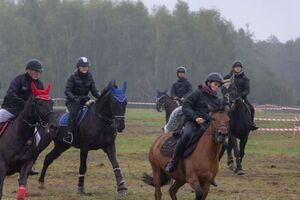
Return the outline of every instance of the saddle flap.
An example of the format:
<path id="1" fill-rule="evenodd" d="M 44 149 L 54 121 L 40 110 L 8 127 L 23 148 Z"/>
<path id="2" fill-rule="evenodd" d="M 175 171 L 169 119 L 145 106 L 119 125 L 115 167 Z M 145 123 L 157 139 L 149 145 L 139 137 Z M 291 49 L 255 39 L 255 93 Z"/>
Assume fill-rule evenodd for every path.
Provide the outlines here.
<path id="1" fill-rule="evenodd" d="M 172 135 L 164 142 L 160 150 L 161 154 L 164 156 L 168 157 L 172 157 L 175 147 L 179 138 L 176 138 Z M 189 143 L 184 152 L 184 158 L 188 157 L 195 149 L 197 145 L 197 140 L 198 142 L 199 136 L 198 138 L 191 140 L 193 141 Z"/>
<path id="2" fill-rule="evenodd" d="M 9 122 L 10 121 L 8 121 L 0 123 L 0 136 L 4 133 L 8 126 Z"/>
<path id="3" fill-rule="evenodd" d="M 88 107 L 84 106 L 80 111 L 78 114 L 77 118 L 76 119 L 76 125 L 78 126 L 81 122 L 85 116 L 87 112 L 89 109 Z M 67 126 L 68 124 L 69 115 L 71 115 L 67 112 L 65 113 L 60 117 L 59 122 L 59 126 Z"/>

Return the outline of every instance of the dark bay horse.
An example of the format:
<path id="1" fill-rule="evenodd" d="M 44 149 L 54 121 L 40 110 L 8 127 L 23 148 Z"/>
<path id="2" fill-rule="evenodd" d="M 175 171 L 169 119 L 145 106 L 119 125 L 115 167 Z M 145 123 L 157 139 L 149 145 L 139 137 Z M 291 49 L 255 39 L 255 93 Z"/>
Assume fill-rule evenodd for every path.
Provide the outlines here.
<path id="1" fill-rule="evenodd" d="M 156 103 L 156 109 L 158 112 L 162 112 L 164 109 L 166 113 L 166 123 L 167 123 L 173 110 L 177 107 L 180 106 L 180 102 L 176 100 L 175 100 L 167 94 L 167 90 L 162 92 L 162 91 L 157 90 Z"/>
<path id="2" fill-rule="evenodd" d="M 149 152 L 149 160 L 152 168 L 153 178 L 145 173 L 143 179 L 144 182 L 155 187 L 155 199 L 160 200 L 162 195 L 161 186 L 166 185 L 172 177 L 175 181 L 169 190 L 170 195 L 172 200 L 177 200 L 176 194 L 179 188 L 188 182 L 195 191 L 197 200 L 202 200 L 206 199 L 210 186 L 211 182 L 215 177 L 218 171 L 219 163 L 219 156 L 222 144 L 225 140 L 229 126 L 229 118 L 226 111 L 219 111 L 212 114 L 212 121 L 202 136 L 197 143 L 197 147 L 191 155 L 183 160 L 172 174 L 167 174 L 164 169 L 170 158 L 162 155 L 160 151 L 163 144 L 171 135 L 169 134 L 164 134 L 158 137 L 152 146 Z M 219 139 L 221 136 L 222 140 Z"/>
<path id="3" fill-rule="evenodd" d="M 250 130 L 252 126 L 251 113 L 249 108 L 242 98 L 239 95 L 236 87 L 233 83 L 232 79 L 228 84 L 228 86 L 222 89 L 224 96 L 224 100 L 230 107 L 229 115 L 230 119 L 230 126 L 229 130 L 228 145 L 223 147 L 220 157 L 221 158 L 226 149 L 228 158 L 227 163 L 230 169 L 234 171 L 237 175 L 243 175 L 244 173 L 242 166 L 242 161 L 245 154 L 245 148 L 247 143 Z M 233 158 L 232 154 L 232 150 L 234 150 L 234 154 L 236 159 L 236 167 L 235 167 Z M 239 146 L 237 139 L 239 139 Z"/>
<path id="4" fill-rule="evenodd" d="M 23 110 L 16 119 L 9 123 L 7 128 L 0 138 L 0 199 L 2 199 L 3 181 L 4 183 L 5 176 L 11 175 L 17 172 L 20 172 L 19 183 L 19 187 L 17 199 L 20 200 L 24 200 L 26 195 L 26 188 L 28 175 L 33 165 L 33 161 L 37 158 L 33 156 L 32 149 L 35 144 L 28 145 L 28 141 L 33 141 L 37 130 L 43 129 L 47 125 L 50 114 L 53 113 L 53 103 L 48 94 L 50 90 L 50 85 L 44 90 L 37 90 L 35 86 L 32 82 L 31 86 L 33 94 L 27 101 Z"/>
<path id="5" fill-rule="evenodd" d="M 125 115 L 127 100 L 125 94 L 127 86 L 125 82 L 120 90 L 113 82 L 110 82 L 106 88 L 102 92 L 101 96 L 97 99 L 95 103 L 90 106 L 85 116 L 76 128 L 74 132 L 74 140 L 72 146 L 80 149 L 80 163 L 78 185 L 78 193 L 84 193 L 84 180 L 87 169 L 87 158 L 89 150 L 93 150 L 102 149 L 107 155 L 112 165 L 117 184 L 117 191 L 123 195 L 127 194 L 127 190 L 116 156 L 115 140 L 118 132 L 122 132 L 125 127 Z M 45 176 L 47 169 L 51 163 L 61 155 L 65 151 L 71 147 L 71 146 L 63 142 L 62 138 L 68 128 L 59 125 L 58 128 L 53 134 L 54 147 L 51 152 L 46 155 L 41 173 L 39 178 L 40 188 L 44 188 Z M 55 112 L 54 123 L 58 124 L 59 120 L 63 114 L 62 112 Z M 46 146 L 52 141 L 47 138 L 44 142 L 45 146 Z"/>

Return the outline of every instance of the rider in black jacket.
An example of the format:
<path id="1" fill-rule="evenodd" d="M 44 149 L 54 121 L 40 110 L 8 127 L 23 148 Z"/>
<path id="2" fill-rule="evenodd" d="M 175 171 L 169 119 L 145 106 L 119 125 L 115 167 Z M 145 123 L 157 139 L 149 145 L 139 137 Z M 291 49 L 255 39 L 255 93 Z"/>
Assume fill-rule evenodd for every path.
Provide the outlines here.
<path id="1" fill-rule="evenodd" d="M 4 101 L 0 110 L 0 123 L 5 122 L 14 117 L 17 117 L 24 108 L 25 103 L 28 99 L 32 93 L 31 88 L 31 84 L 33 81 L 37 89 L 43 89 L 43 83 L 38 79 L 43 69 L 42 65 L 40 61 L 36 59 L 30 59 L 26 65 L 26 73 L 22 74 L 18 76 L 11 82 L 6 94 Z M 31 170 L 29 175 L 35 175 L 39 173 Z"/>
<path id="2" fill-rule="evenodd" d="M 243 66 L 241 61 L 237 60 L 233 62 L 232 69 L 230 73 L 223 78 L 226 79 L 230 79 L 233 75 L 234 77 L 234 83 L 237 88 L 237 90 L 239 94 L 248 106 L 251 113 L 252 123 L 252 129 L 250 130 L 256 130 L 259 128 L 255 125 L 254 120 L 255 110 L 252 104 L 248 101 L 247 97 L 250 92 L 250 89 L 249 80 L 246 76 L 243 70 L 242 71 Z"/>
<path id="3" fill-rule="evenodd" d="M 4 96 L 4 101 L 2 105 L 2 109 L 4 109 L 13 115 L 16 116 L 23 110 L 25 103 L 32 93 L 31 88 L 31 82 L 35 82 L 34 83 L 38 90 L 39 89 L 44 89 L 43 84 L 38 78 L 42 70 L 42 67 L 41 62 L 35 59 L 30 59 L 32 60 L 29 60 L 26 66 L 26 73 L 22 74 L 18 76 L 11 82 L 6 94 L 5 98 Z M 0 122 L 4 122 L 1 119 Z"/>
<path id="4" fill-rule="evenodd" d="M 92 75 L 89 71 L 90 63 L 86 57 L 80 57 L 77 61 L 77 70 L 68 78 L 67 83 L 65 90 L 66 100 L 66 105 L 70 114 L 68 122 L 68 130 L 66 135 L 64 136 L 63 141 L 69 144 L 73 143 L 73 133 L 77 115 L 80 110 L 90 98 L 88 95 L 90 91 L 95 98 L 99 98 L 100 94 L 96 86 Z"/>
<path id="5" fill-rule="evenodd" d="M 186 70 L 186 68 L 181 66 L 182 67 L 178 67 L 176 71 L 178 79 L 175 83 L 173 83 L 171 90 L 171 95 L 174 99 L 179 100 L 182 102 L 184 101 L 184 100 L 187 96 L 189 94 L 192 92 L 192 86 L 190 82 L 185 78 Z"/>
<path id="6" fill-rule="evenodd" d="M 217 91 L 223 83 L 223 77 L 218 73 L 210 73 L 207 77 L 204 83 L 200 85 L 197 89 L 190 94 L 183 103 L 182 108 L 183 113 L 185 117 L 185 122 L 183 132 L 176 145 L 172 158 L 168 163 L 164 171 L 171 173 L 175 171 L 177 165 L 179 160 L 183 158 L 183 155 L 188 143 L 194 136 L 196 134 L 202 129 L 201 134 L 203 134 L 205 128 L 212 118 L 209 114 L 209 110 L 208 105 L 215 109 L 219 109 L 223 107 L 221 101 L 217 96 Z"/>

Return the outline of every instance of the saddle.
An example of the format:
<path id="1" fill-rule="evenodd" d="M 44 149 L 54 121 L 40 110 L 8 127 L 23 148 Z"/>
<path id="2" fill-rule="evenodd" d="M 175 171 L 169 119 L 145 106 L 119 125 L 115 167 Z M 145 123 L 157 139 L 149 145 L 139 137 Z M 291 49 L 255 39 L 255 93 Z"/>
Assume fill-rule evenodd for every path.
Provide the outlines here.
<path id="1" fill-rule="evenodd" d="M 78 126 L 81 122 L 82 120 L 85 116 L 89 109 L 89 107 L 85 106 L 79 111 L 77 118 L 76 119 L 76 126 Z M 59 126 L 64 127 L 66 127 L 68 124 L 69 114 L 70 116 L 69 112 L 66 112 L 60 117 L 59 122 Z"/>
<path id="2" fill-rule="evenodd" d="M 160 150 L 161 154 L 167 157 L 172 157 L 175 147 L 180 136 L 177 135 L 179 134 L 175 134 L 173 133 L 163 144 Z M 189 142 L 186 147 L 184 153 L 184 158 L 185 158 L 192 154 L 195 149 L 197 145 L 197 143 L 200 138 L 205 131 L 207 129 L 200 129 Z"/>
<path id="3" fill-rule="evenodd" d="M 4 133 L 8 126 L 9 122 L 10 121 L 8 121 L 0 123 L 0 136 Z"/>

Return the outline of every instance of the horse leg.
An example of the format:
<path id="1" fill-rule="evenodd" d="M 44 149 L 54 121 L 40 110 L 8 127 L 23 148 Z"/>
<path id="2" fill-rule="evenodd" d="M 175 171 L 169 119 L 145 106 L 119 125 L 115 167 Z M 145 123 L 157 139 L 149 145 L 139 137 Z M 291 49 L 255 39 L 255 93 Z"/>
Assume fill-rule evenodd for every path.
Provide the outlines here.
<path id="1" fill-rule="evenodd" d="M 204 198 L 204 192 L 201 186 L 197 177 L 198 176 L 193 175 L 195 176 L 190 176 L 187 181 L 194 190 L 196 195 L 196 200 L 204 200 L 205 196 Z"/>
<path id="2" fill-rule="evenodd" d="M 177 200 L 176 194 L 179 188 L 183 185 L 184 185 L 184 182 L 175 181 L 171 187 L 170 186 L 169 193 L 170 195 L 172 200 Z"/>
<path id="3" fill-rule="evenodd" d="M 158 167 L 156 167 L 152 166 L 153 177 L 153 183 L 155 190 L 154 194 L 155 198 L 155 200 L 161 200 L 162 195 L 161 188 L 161 169 Z M 152 163 L 150 164 L 152 165 Z"/>
<path id="4" fill-rule="evenodd" d="M 70 148 L 70 146 L 60 142 L 61 143 L 55 142 L 55 146 L 54 147 L 46 156 L 44 160 L 44 162 L 43 166 L 39 179 L 40 187 L 38 188 L 43 189 L 44 187 L 44 180 L 47 169 L 52 162 L 56 159 L 65 151 Z"/>
<path id="5" fill-rule="evenodd" d="M 78 190 L 77 188 L 78 193 L 79 193 L 83 194 L 84 192 L 84 180 L 86 172 L 87 166 L 87 161 L 88 151 L 86 150 L 80 149 L 80 167 L 79 171 L 78 186 Z"/>
<path id="6" fill-rule="evenodd" d="M 243 159 L 243 158 L 245 154 L 245 149 L 248 139 L 248 137 L 241 139 L 240 142 L 240 158 L 241 164 Z"/>
<path id="7" fill-rule="evenodd" d="M 227 165 L 230 170 L 233 171 L 235 167 L 234 164 L 232 153 L 233 146 L 234 146 L 233 142 L 234 138 L 233 140 L 232 136 L 229 136 L 228 140 L 228 144 L 226 149 L 227 153 Z"/>
<path id="8" fill-rule="evenodd" d="M 0 164 L 0 200 L 2 199 L 3 189 L 4 180 L 6 175 L 6 172 L 7 170 L 5 165 L 2 161 Z"/>
<path id="9" fill-rule="evenodd" d="M 236 160 L 236 164 L 237 166 L 235 170 L 233 171 L 238 175 L 243 175 L 244 173 L 242 169 L 241 161 L 240 156 L 240 151 L 238 146 L 236 137 L 234 137 L 233 141 L 234 153 Z"/>
<path id="10" fill-rule="evenodd" d="M 207 196 L 210 188 L 211 183 L 210 185 L 210 182 L 212 181 L 206 181 L 202 184 L 201 185 L 203 189 L 203 194 L 204 192 L 202 199 L 206 199 Z"/>
<path id="11" fill-rule="evenodd" d="M 123 195 L 127 195 L 127 190 L 128 190 L 125 185 L 125 182 L 122 175 L 121 170 L 119 166 L 118 162 L 116 158 L 116 152 L 115 143 L 114 143 L 110 145 L 105 149 L 105 151 L 112 165 L 114 172 L 117 184 L 117 190 L 119 194 Z"/>
<path id="12" fill-rule="evenodd" d="M 33 160 L 28 160 L 30 161 L 26 161 L 21 167 L 19 181 L 19 187 L 18 191 L 17 200 L 25 200 L 26 192 L 26 188 L 28 176 L 31 169 L 33 165 Z"/>

